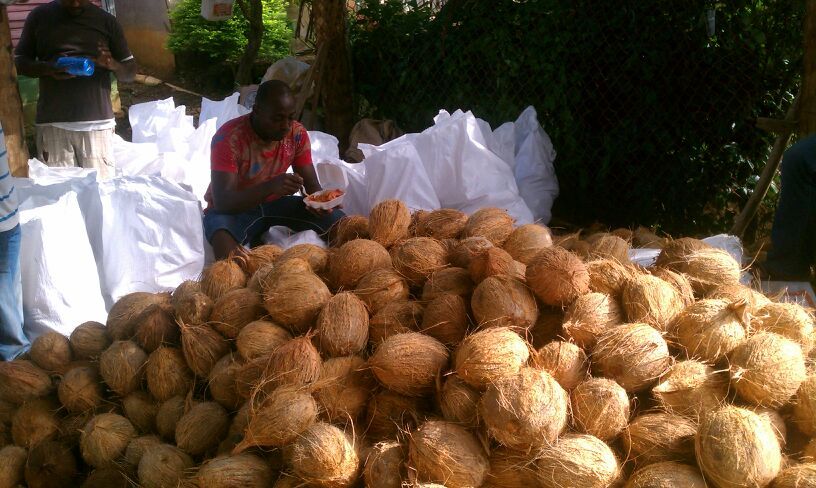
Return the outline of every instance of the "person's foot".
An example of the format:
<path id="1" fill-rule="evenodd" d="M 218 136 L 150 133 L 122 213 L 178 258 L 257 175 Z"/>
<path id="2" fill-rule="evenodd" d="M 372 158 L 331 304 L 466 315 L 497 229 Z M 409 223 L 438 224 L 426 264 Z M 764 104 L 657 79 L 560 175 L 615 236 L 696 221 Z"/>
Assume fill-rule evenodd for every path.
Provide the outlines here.
<path id="1" fill-rule="evenodd" d="M 781 273 L 769 268 L 766 263 L 760 263 L 753 267 L 754 273 L 758 280 L 763 281 L 781 281 L 804 282 L 812 281 L 813 277 L 811 270 L 809 269 L 800 273 Z"/>

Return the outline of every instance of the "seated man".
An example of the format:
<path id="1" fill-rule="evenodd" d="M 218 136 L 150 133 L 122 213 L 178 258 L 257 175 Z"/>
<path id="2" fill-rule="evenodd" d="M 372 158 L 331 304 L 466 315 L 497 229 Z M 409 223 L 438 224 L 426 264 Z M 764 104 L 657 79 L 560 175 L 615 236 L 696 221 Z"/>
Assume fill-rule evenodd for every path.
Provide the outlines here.
<path id="1" fill-rule="evenodd" d="M 289 88 L 284 82 L 273 80 L 261 84 L 251 113 L 224 124 L 213 137 L 211 159 L 211 184 L 205 197 L 208 204 L 204 218 L 205 236 L 212 245 L 216 259 L 225 259 L 235 252 L 243 253 L 243 245 L 253 246 L 259 244 L 261 235 L 272 226 L 283 225 L 295 231 L 313 230 L 324 236 L 332 225 L 344 215 L 341 210 L 323 211 L 308 208 L 303 201 L 303 196 L 292 196 L 303 188 L 310 194 L 321 189 L 311 158 L 310 143 L 306 129 L 294 119 L 295 101 Z M 285 173 L 291 165 L 295 174 Z"/>

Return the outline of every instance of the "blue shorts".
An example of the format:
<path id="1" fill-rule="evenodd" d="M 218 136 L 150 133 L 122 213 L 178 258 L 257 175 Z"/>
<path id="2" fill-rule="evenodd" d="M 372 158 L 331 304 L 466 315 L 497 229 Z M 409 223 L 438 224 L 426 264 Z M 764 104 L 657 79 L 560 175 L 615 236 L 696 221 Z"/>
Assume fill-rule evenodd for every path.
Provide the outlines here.
<path id="1" fill-rule="evenodd" d="M 285 196 L 271 202 L 267 202 L 247 212 L 236 214 L 229 214 L 219 213 L 210 208 L 204 215 L 203 224 L 206 238 L 210 243 L 216 231 L 223 230 L 228 231 L 239 244 L 253 246 L 260 244 L 260 237 L 272 226 L 284 226 L 296 232 L 311 230 L 315 231 L 325 239 L 332 225 L 346 215 L 341 210 L 337 209 L 325 217 L 319 217 L 308 211 L 302 197 L 296 196 Z"/>

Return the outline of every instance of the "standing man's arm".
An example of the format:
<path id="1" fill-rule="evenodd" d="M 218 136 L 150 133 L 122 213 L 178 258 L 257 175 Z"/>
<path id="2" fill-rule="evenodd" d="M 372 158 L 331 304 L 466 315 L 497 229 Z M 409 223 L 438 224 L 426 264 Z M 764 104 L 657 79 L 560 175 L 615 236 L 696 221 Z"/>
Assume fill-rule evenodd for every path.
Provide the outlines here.
<path id="1" fill-rule="evenodd" d="M 37 19 L 35 14 L 29 14 L 24 25 L 21 37 L 15 50 L 15 62 L 18 73 L 22 75 L 34 78 L 47 77 L 52 77 L 56 79 L 66 79 L 74 77 L 67 73 L 65 68 L 60 68 L 51 63 L 42 61 L 37 59 L 36 46 L 36 29 Z"/>
<path id="2" fill-rule="evenodd" d="M 130 51 L 122 29 L 118 22 L 112 17 L 110 28 L 111 35 L 108 43 L 100 42 L 98 48 L 98 54 L 95 60 L 97 65 L 114 72 L 118 80 L 124 82 L 132 82 L 137 72 L 137 67 L 134 57 Z"/>

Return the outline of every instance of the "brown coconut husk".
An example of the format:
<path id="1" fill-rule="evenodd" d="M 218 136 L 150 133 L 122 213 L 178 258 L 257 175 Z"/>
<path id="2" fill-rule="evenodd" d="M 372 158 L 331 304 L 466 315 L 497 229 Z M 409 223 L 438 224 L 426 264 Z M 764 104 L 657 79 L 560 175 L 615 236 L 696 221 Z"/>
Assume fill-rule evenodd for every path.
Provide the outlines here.
<path id="1" fill-rule="evenodd" d="M 473 257 L 494 246 L 492 242 L 485 237 L 478 236 L 463 239 L 449 252 L 449 256 L 451 265 L 459 268 L 468 269 L 471 261 Z"/>
<path id="2" fill-rule="evenodd" d="M 588 350 L 594 347 L 599 337 L 607 331 L 624 323 L 624 315 L 622 309 L 614 298 L 603 293 L 591 292 L 577 298 L 567 309 L 563 317 L 563 330 L 566 336 L 578 345 Z"/>
<path id="3" fill-rule="evenodd" d="M 705 415 L 701 420 L 695 439 L 695 448 L 697 462 L 703 473 L 715 486 L 766 486 L 778 475 L 783 461 L 779 445 L 769 422 L 751 411 L 733 406 L 725 406 L 720 409 Z"/>
<path id="4" fill-rule="evenodd" d="M 567 426 L 569 398 L 566 392 L 549 373 L 532 368 L 522 368 L 518 374 L 502 378 L 488 386 L 480 401 L 480 413 L 490 436 L 504 446 L 525 451 L 538 446 L 543 442 L 553 442 Z"/>
<path id="5" fill-rule="evenodd" d="M 539 312 L 539 317 L 533 327 L 529 330 L 527 339 L 530 341 L 534 348 L 539 348 L 555 340 L 565 337 L 562 328 L 564 321 L 564 313 L 562 309 L 553 307 L 540 307 Z"/>
<path id="6" fill-rule="evenodd" d="M 251 249 L 250 251 L 246 253 L 246 257 L 243 263 L 246 274 L 251 277 L 260 269 L 265 266 L 273 263 L 284 253 L 283 249 L 276 245 L 272 244 L 265 244 Z"/>
<path id="7" fill-rule="evenodd" d="M 24 484 L 24 471 L 26 460 L 28 455 L 27 450 L 18 446 L 8 445 L 0 449 L 0 486 L 11 488 Z"/>
<path id="8" fill-rule="evenodd" d="M 452 294 L 461 296 L 466 299 L 469 299 L 475 287 L 468 271 L 464 269 L 455 267 L 451 267 L 436 271 L 430 275 L 423 288 L 422 301 L 429 302 L 443 294 Z"/>
<path id="9" fill-rule="evenodd" d="M 202 290 L 200 281 L 195 280 L 186 280 L 179 284 L 176 288 L 172 293 L 170 299 L 171 305 L 176 306 L 176 300 L 179 296 L 188 295 L 192 293 L 201 292 Z"/>
<path id="10" fill-rule="evenodd" d="M 262 268 L 252 276 L 247 286 L 247 288 L 257 291 L 263 294 L 268 286 L 276 277 L 287 275 L 315 274 L 307 261 L 301 258 L 290 258 L 283 261 L 278 261 L 273 265 L 268 265 Z"/>
<path id="11" fill-rule="evenodd" d="M 686 255 L 681 261 L 674 265 L 673 269 L 684 274 L 688 279 L 697 294 L 702 296 L 722 286 L 739 284 L 741 270 L 740 266 L 727 251 L 716 249 L 702 249 Z"/>
<path id="12" fill-rule="evenodd" d="M 77 462 L 71 449 L 66 445 L 53 441 L 44 441 L 33 447 L 29 452 L 24 469 L 26 485 L 31 488 L 55 488 L 73 485 L 78 474 Z"/>
<path id="13" fill-rule="evenodd" d="M 186 394 L 193 382 L 193 374 L 187 366 L 182 351 L 176 348 L 161 347 L 149 355 L 145 368 L 145 375 L 148 388 L 153 397 L 162 402 L 178 395 Z"/>
<path id="14" fill-rule="evenodd" d="M 46 395 L 52 391 L 54 386 L 48 373 L 30 361 L 17 359 L 17 360 L 0 362 L 0 398 L 17 405 Z"/>
<path id="15" fill-rule="evenodd" d="M 624 240 L 628 243 L 632 242 L 634 238 L 634 232 L 632 229 L 624 228 L 616 228 L 610 232 L 611 235 L 619 237 Z"/>
<path id="16" fill-rule="evenodd" d="M 694 437 L 697 431 L 697 424 L 690 419 L 665 412 L 643 414 L 635 418 L 624 431 L 621 437 L 625 454 L 639 466 L 668 461 L 676 461 L 681 462 L 691 460 L 694 454 L 693 447 Z"/>
<path id="17" fill-rule="evenodd" d="M 9 424 L 13 416 L 16 412 L 17 406 L 12 403 L 2 399 L 0 399 L 0 424 Z"/>
<path id="18" fill-rule="evenodd" d="M 116 341 L 100 356 L 99 371 L 107 386 L 118 395 L 123 397 L 140 388 L 145 371 L 145 364 L 147 360 L 147 355 L 134 341 Z"/>
<path id="19" fill-rule="evenodd" d="M 458 210 L 452 209 L 439 209 L 431 212 L 418 222 L 416 230 L 416 235 L 422 237 L 431 237 L 437 239 L 458 239 L 463 230 L 468 219 L 467 215 Z"/>
<path id="20" fill-rule="evenodd" d="M 687 307 L 675 317 L 669 329 L 680 345 L 684 347 L 689 358 L 695 358 L 707 363 L 714 364 L 729 353 L 746 339 L 747 333 L 745 325 L 744 304 L 740 303 L 730 303 L 723 300 L 703 299 Z"/>
<path id="21" fill-rule="evenodd" d="M 731 382 L 738 395 L 745 400 L 755 405 L 776 408 L 786 404 L 797 391 L 807 375 L 804 358 L 800 345 L 777 334 L 766 332 L 759 332 L 739 346 L 729 356 L 730 362 Z"/>
<path id="22" fill-rule="evenodd" d="M 174 311 L 173 307 L 165 303 L 160 304 L 153 304 L 147 307 L 137 318 L 138 325 L 134 336 L 134 340 L 145 352 L 150 353 L 162 345 L 177 345 L 179 340 L 180 334 L 179 328 L 173 315 Z"/>
<path id="23" fill-rule="evenodd" d="M 179 295 L 177 291 L 173 296 L 175 316 L 180 322 L 197 325 L 202 324 L 208 321 L 212 312 L 213 306 L 213 301 L 208 295 L 200 291 Z"/>
<path id="24" fill-rule="evenodd" d="M 163 293 L 134 292 L 124 296 L 117 301 L 112 307 L 108 315 L 106 326 L 106 330 L 109 337 L 112 341 L 131 339 L 135 333 L 138 325 L 137 317 L 149 306 L 158 303 L 167 303 L 170 297 L 169 294 Z"/>
<path id="25" fill-rule="evenodd" d="M 263 376 L 264 382 L 273 387 L 284 385 L 302 386 L 312 384 L 319 379 L 322 361 L 319 353 L 312 343 L 310 336 L 302 336 L 293 339 L 276 349 L 268 358 L 268 362 Z"/>
<path id="26" fill-rule="evenodd" d="M 60 402 L 69 413 L 81 413 L 98 407 L 103 402 L 103 394 L 100 375 L 96 367 L 90 366 L 80 366 L 69 370 L 63 377 L 58 388 L 58 395 Z"/>
<path id="27" fill-rule="evenodd" d="M 144 488 L 162 488 L 176 486 L 185 478 L 186 472 L 194 466 L 192 458 L 182 450 L 170 444 L 160 444 L 152 447 L 144 453 L 138 465 L 138 477 L 140 486 Z"/>
<path id="28" fill-rule="evenodd" d="M 778 411 L 770 408 L 753 406 L 746 406 L 743 408 L 747 408 L 769 422 L 775 434 L 781 448 L 785 449 L 787 441 L 787 427 L 785 419 L 780 414 Z"/>
<path id="29" fill-rule="evenodd" d="M 65 368 L 72 361 L 72 354 L 68 338 L 57 332 L 53 331 L 48 331 L 33 341 L 29 352 L 32 361 L 45 370 L 53 372 L 66 372 Z"/>
<path id="30" fill-rule="evenodd" d="M 235 339 L 243 328 L 248 324 L 262 317 L 266 312 L 263 306 L 260 294 L 248 288 L 241 288 L 226 293 L 214 304 L 208 324 L 227 339 Z"/>
<path id="31" fill-rule="evenodd" d="M 327 286 L 316 276 L 312 274 L 288 274 L 277 276 L 266 283 L 264 295 L 264 306 L 277 323 L 288 328 L 295 334 L 304 333 L 312 327 L 318 314 L 332 296 Z"/>
<path id="32" fill-rule="evenodd" d="M 409 465 L 416 473 L 417 480 L 445 483 L 449 486 L 481 486 L 486 478 L 490 467 L 489 460 L 479 440 L 470 432 L 458 424 L 442 421 L 433 420 L 426 422 L 410 435 L 409 450 Z"/>
<path id="33" fill-rule="evenodd" d="M 624 488 L 709 488 L 699 470 L 696 466 L 674 462 L 663 462 L 649 465 L 636 470 L 627 482 Z"/>
<path id="34" fill-rule="evenodd" d="M 678 265 L 689 255 L 693 252 L 706 249 L 711 249 L 711 246 L 698 239 L 685 237 L 666 241 L 662 249 L 656 260 L 655 265 L 659 267 L 664 267 L 679 271 Z"/>
<path id="35" fill-rule="evenodd" d="M 569 390 L 575 388 L 589 376 L 589 360 L 583 350 L 573 343 L 561 341 L 554 341 L 538 349 L 533 358 L 533 364 L 538 368 L 548 372 L 556 379 L 563 388 Z"/>
<path id="36" fill-rule="evenodd" d="M 674 317 L 684 309 L 685 301 L 678 291 L 669 283 L 654 276 L 644 274 L 635 276 L 624 284 L 621 302 L 627 321 L 646 323 L 661 331 L 666 331 Z"/>
<path id="37" fill-rule="evenodd" d="M 229 427 L 229 415 L 222 406 L 215 402 L 203 401 L 195 404 L 183 415 L 176 425 L 175 440 L 178 447 L 192 456 L 199 456 L 217 447 L 226 434 Z"/>
<path id="38" fill-rule="evenodd" d="M 327 250 L 314 244 L 298 244 L 288 249 L 277 259 L 276 264 L 281 265 L 291 259 L 297 258 L 302 259 L 308 263 L 313 273 L 318 274 L 323 274 L 326 270 L 329 255 Z"/>
<path id="39" fill-rule="evenodd" d="M 411 221 L 411 215 L 404 203 L 398 200 L 385 200 L 374 206 L 370 212 L 368 226 L 371 239 L 379 243 L 387 248 L 408 236 L 408 231 Z"/>
<path id="40" fill-rule="evenodd" d="M 131 422 L 136 429 L 143 434 L 155 432 L 155 421 L 159 405 L 151 398 L 149 394 L 143 391 L 137 391 L 132 393 L 123 399 L 122 404 L 125 415 Z"/>
<path id="41" fill-rule="evenodd" d="M 502 249 L 497 247 L 491 247 L 478 254 L 471 259 L 469 267 L 469 271 L 474 282 L 478 284 L 490 276 L 505 275 L 512 277 L 523 282 L 526 269 L 525 265 L 514 260 L 511 255 Z"/>
<path id="42" fill-rule="evenodd" d="M 508 276 L 494 276 L 486 279 L 478 285 L 474 291 L 471 301 L 474 318 L 481 328 L 494 327 L 508 327 L 523 333 L 535 324 L 538 317 L 538 307 L 534 296 L 524 284 Z"/>
<path id="43" fill-rule="evenodd" d="M 624 284 L 630 279 L 639 274 L 636 268 L 624 265 L 615 260 L 609 259 L 597 259 L 586 263 L 586 268 L 589 275 L 589 289 L 593 292 L 606 294 L 617 299 L 621 296 Z"/>
<path id="44" fill-rule="evenodd" d="M 491 241 L 495 246 L 502 246 L 514 230 L 514 220 L 505 210 L 496 208 L 483 208 L 472 214 L 468 219 L 462 232 L 463 238 L 476 237 L 484 237 Z"/>
<path id="45" fill-rule="evenodd" d="M 391 258 L 387 250 L 380 244 L 374 241 L 365 239 L 356 239 L 345 244 L 333 253 L 328 264 L 328 277 L 329 281 L 335 289 L 346 290 L 353 290 L 361 280 L 365 276 L 373 270 L 380 269 L 387 269 L 392 267 Z"/>
<path id="46" fill-rule="evenodd" d="M 393 302 L 386 305 L 372 317 L 369 323 L 369 343 L 376 347 L 387 338 L 397 334 L 405 333 L 419 330 L 423 321 L 424 308 L 420 303 L 413 301 L 406 301 L 404 302 Z"/>
<path id="47" fill-rule="evenodd" d="M 393 391 L 409 396 L 422 396 L 433 391 L 437 375 L 448 365 L 449 353 L 445 346 L 437 340 L 429 336 L 414 332 L 393 335 L 380 343 L 374 354 L 369 360 L 369 365 L 374 375 L 381 384 Z"/>
<path id="48" fill-rule="evenodd" d="M 161 404 L 157 412 L 156 419 L 156 424 L 157 432 L 165 439 L 170 440 L 174 440 L 176 427 L 179 421 L 184 414 L 185 406 L 185 396 L 174 396 Z"/>
<path id="49" fill-rule="evenodd" d="M 559 247 L 551 247 L 542 250 L 527 268 L 526 273 L 527 283 L 538 298 L 547 305 L 556 306 L 567 306 L 580 296 L 589 292 L 589 275 L 585 265 L 577 256 Z"/>
<path id="50" fill-rule="evenodd" d="M 409 238 L 395 246 L 392 252 L 392 259 L 395 270 L 399 273 L 412 285 L 422 286 L 432 273 L 447 266 L 447 249 L 437 240 L 425 237 Z"/>
<path id="51" fill-rule="evenodd" d="M 691 284 L 685 276 L 665 268 L 653 268 L 649 271 L 656 277 L 659 278 L 673 286 L 680 296 L 685 306 L 691 305 L 696 299 Z"/>
<path id="52" fill-rule="evenodd" d="M 793 403 L 793 420 L 799 430 L 811 437 L 816 436 L 816 376 L 810 375 L 801 383 Z"/>
<path id="53" fill-rule="evenodd" d="M 124 465 L 131 470 L 137 469 L 140 461 L 146 452 L 154 447 L 162 444 L 160 438 L 154 435 L 145 435 L 139 437 L 133 438 L 128 445 L 123 456 Z"/>
<path id="54" fill-rule="evenodd" d="M 391 268 L 382 268 L 373 270 L 362 277 L 355 288 L 354 292 L 366 305 L 371 314 L 375 314 L 390 302 L 400 302 L 408 300 L 410 291 L 407 283 L 400 274 Z"/>
<path id="55" fill-rule="evenodd" d="M 630 263 L 628 252 L 629 250 L 629 244 L 624 238 L 609 234 L 601 237 L 592 243 L 589 252 L 589 259 L 611 259 L 624 264 Z"/>
<path id="56" fill-rule="evenodd" d="M 220 488 L 245 487 L 249 488 L 273 486 L 274 474 L 272 467 L 264 459 L 252 454 L 245 453 L 237 455 L 217 457 L 204 463 L 191 479 L 195 487 Z"/>
<path id="57" fill-rule="evenodd" d="M 592 247 L 590 243 L 584 240 L 579 240 L 574 242 L 570 250 L 573 253 L 579 257 L 583 260 L 589 260 L 590 254 Z"/>
<path id="58" fill-rule="evenodd" d="M 386 441 L 375 444 L 366 458 L 364 462 L 363 478 L 367 487 L 384 488 L 401 488 L 403 479 L 407 478 L 407 471 L 405 467 L 405 462 L 407 458 L 407 450 L 405 446 L 399 443 Z"/>
<path id="59" fill-rule="evenodd" d="M 464 425 L 468 427 L 474 427 L 478 425 L 479 421 L 478 403 L 481 395 L 478 391 L 469 386 L 456 375 L 451 375 L 446 377 L 438 394 L 438 400 L 439 408 L 445 420 Z"/>
<path id="60" fill-rule="evenodd" d="M 60 428 L 57 440 L 60 442 L 70 446 L 74 446 L 79 444 L 81 433 L 85 426 L 94 416 L 94 411 L 87 411 L 82 413 L 70 415 L 60 420 Z"/>
<path id="61" fill-rule="evenodd" d="M 318 342 L 320 350 L 329 357 L 335 357 L 346 356 L 362 352 L 368 343 L 369 333 L 369 315 L 364 302 L 351 292 L 341 292 L 330 299 L 321 311 L 317 320 Z"/>
<path id="62" fill-rule="evenodd" d="M 759 315 L 759 310 L 763 307 L 771 303 L 771 300 L 761 293 L 747 286 L 740 284 L 730 284 L 721 286 L 714 289 L 706 295 L 706 298 L 715 299 L 721 299 L 731 303 L 746 303 L 748 312 L 753 316 Z"/>
<path id="63" fill-rule="evenodd" d="M 24 403 L 13 417 L 11 425 L 11 432 L 14 443 L 20 447 L 29 448 L 43 441 L 55 439 L 61 426 L 55 414 L 58 407 L 50 399 L 42 398 Z"/>
<path id="64" fill-rule="evenodd" d="M 510 235 L 503 245 L 504 250 L 508 252 L 515 260 L 527 265 L 531 263 L 540 250 L 549 247 L 553 246 L 552 236 L 550 230 L 545 226 L 537 224 L 528 224 L 516 228 Z"/>
<path id="65" fill-rule="evenodd" d="M 701 362 L 694 360 L 678 361 L 661 377 L 658 383 L 652 390 L 653 395 L 665 410 L 674 414 L 698 418 L 706 412 L 717 408 L 725 402 L 729 389 L 727 372 L 717 370 Z"/>
<path id="66" fill-rule="evenodd" d="M 483 485 L 484 488 L 527 488 L 540 486 L 538 475 L 535 468 L 535 461 L 533 457 L 523 453 L 502 447 L 491 449 L 489 460 L 490 470 Z"/>
<path id="67" fill-rule="evenodd" d="M 236 348 L 241 357 L 246 360 L 250 360 L 271 354 L 276 349 L 293 338 L 291 334 L 285 329 L 272 322 L 264 320 L 260 320 L 249 323 L 245 326 L 238 335 L 236 342 Z"/>
<path id="68" fill-rule="evenodd" d="M 597 487 L 605 487 L 613 485 L 619 479 L 621 470 L 619 462 L 611 448 L 601 440 L 591 435 L 579 434 L 567 434 L 552 445 L 544 448 L 538 455 L 537 466 L 540 481 L 543 488 L 558 488 L 566 486 Z"/>
<path id="69" fill-rule="evenodd" d="M 83 429 L 80 440 L 81 454 L 86 463 L 95 467 L 105 467 L 122 455 L 132 438 L 136 437 L 136 430 L 129 420 L 122 416 L 110 413 L 94 416 Z"/>
<path id="70" fill-rule="evenodd" d="M 373 441 L 384 440 L 392 440 L 414 429 L 425 417 L 430 408 L 425 399 L 417 397 L 410 397 L 388 390 L 381 390 L 373 395 L 367 407 L 365 438 Z"/>
<path id="71" fill-rule="evenodd" d="M 111 342 L 107 334 L 105 325 L 94 321 L 90 321 L 82 324 L 75 329 L 71 334 L 69 340 L 70 345 L 74 358 L 78 360 L 95 359 L 109 346 Z"/>
<path id="72" fill-rule="evenodd" d="M 208 295 L 214 303 L 225 294 L 230 291 L 236 289 L 244 288 L 247 283 L 247 275 L 237 261 L 233 259 L 224 259 L 226 260 L 217 261 L 204 269 L 200 281 L 201 291 Z"/>
<path id="73" fill-rule="evenodd" d="M 806 356 L 814 349 L 814 318 L 810 312 L 796 303 L 773 303 L 769 302 L 756 311 L 756 320 L 751 322 L 751 326 L 757 329 L 776 333 L 797 342 L 802 348 L 803 352 Z"/>
<path id="74" fill-rule="evenodd" d="M 429 303 L 424 312 L 421 332 L 434 338 L 447 346 L 452 347 L 460 343 L 467 333 L 469 324 L 467 312 L 467 304 L 461 296 L 450 294 L 442 294 Z"/>
<path id="75" fill-rule="evenodd" d="M 182 352 L 189 367 L 198 377 L 207 377 L 215 364 L 222 357 L 229 352 L 230 347 L 226 339 L 208 325 L 191 325 L 180 323 Z"/>
<path id="76" fill-rule="evenodd" d="M 333 247 L 340 247 L 350 241 L 357 239 L 370 239 L 368 218 L 358 215 L 351 215 L 344 217 L 334 224 L 330 230 L 330 241 Z"/>
<path id="77" fill-rule="evenodd" d="M 659 331 L 645 324 L 625 324 L 609 330 L 600 336 L 593 354 L 593 361 L 604 375 L 615 380 L 628 392 L 635 392 L 642 391 L 650 387 L 672 364 L 673 360 L 669 353 L 668 346 Z"/>
<path id="78" fill-rule="evenodd" d="M 408 229 L 408 237 L 418 237 L 417 229 L 421 221 L 422 221 L 432 212 L 420 209 L 412 212 L 411 217 L 411 222 Z"/>
<path id="79" fill-rule="evenodd" d="M 454 368 L 459 377 L 469 385 L 480 390 L 506 376 L 516 375 L 526 363 L 530 355 L 530 351 L 526 342 L 519 335 L 508 328 L 488 328 L 466 337 L 454 352 L 453 361 Z"/>
<path id="80" fill-rule="evenodd" d="M 344 423 L 348 421 L 356 421 L 364 411 L 370 397 L 374 382 L 365 360 L 359 356 L 347 356 L 328 359 L 322 364 L 320 378 L 316 385 L 315 397 L 321 407 L 321 412 L 328 422 L 335 423 Z"/>
<path id="81" fill-rule="evenodd" d="M 293 473 L 307 483 L 318 486 L 350 487 L 357 481 L 360 465 L 360 461 L 353 441 L 343 431 L 332 425 L 326 423 L 318 422 L 306 429 L 285 451 L 286 463 L 291 466 Z"/>
<path id="82" fill-rule="evenodd" d="M 553 245 L 561 247 L 566 250 L 571 250 L 573 246 L 576 242 L 580 240 L 580 236 L 581 232 L 579 230 L 578 232 L 565 234 L 553 235 Z"/>
<path id="83" fill-rule="evenodd" d="M 660 237 L 649 229 L 640 225 L 633 231 L 633 242 L 636 247 L 642 248 L 661 249 L 668 243 L 668 239 Z"/>
<path id="84" fill-rule="evenodd" d="M 578 385 L 571 393 L 571 402 L 574 426 L 580 432 L 592 435 L 604 441 L 609 442 L 613 440 L 625 429 L 628 424 L 630 413 L 630 402 L 625 390 L 613 380 L 602 378 L 592 378 Z"/>
<path id="85" fill-rule="evenodd" d="M 229 411 L 237 411 L 243 402 L 243 398 L 239 395 L 236 386 L 236 376 L 242 365 L 232 353 L 228 353 L 216 363 L 209 375 L 208 380 L 208 389 L 213 400 L 217 402 Z"/>
<path id="86" fill-rule="evenodd" d="M 267 447 L 282 447 L 292 442 L 317 420 L 318 408 L 317 404 L 310 393 L 305 389 L 289 386 L 282 386 L 271 392 L 266 400 L 258 407 L 251 410 L 249 425 L 246 428 L 244 439 L 234 448 L 234 454 L 240 453 L 252 446 Z"/>
<path id="87" fill-rule="evenodd" d="M 804 462 L 811 463 L 816 462 L 816 439 L 810 439 L 802 451 L 801 456 L 801 460 Z"/>
<path id="88" fill-rule="evenodd" d="M 816 463 L 807 463 L 788 467 L 782 470 L 775 479 L 773 483 L 773 488 L 798 488 L 812 486 L 816 486 Z"/>

